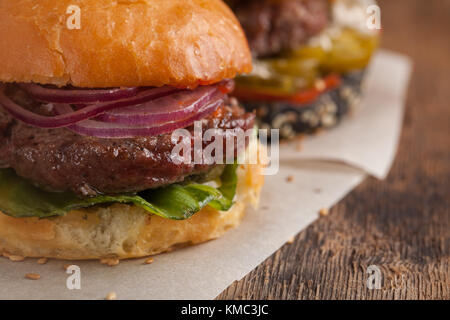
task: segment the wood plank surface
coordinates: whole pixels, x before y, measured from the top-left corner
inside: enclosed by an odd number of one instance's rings
[[[321,218],[297,236],[294,242],[286,245],[240,281],[234,283],[220,295],[217,299],[450,299],[450,214],[449,210],[450,184],[450,0],[380,0],[383,24],[383,47],[409,55],[414,61],[414,72],[408,96],[403,130],[396,160],[388,178],[383,182],[370,177],[330,211],[329,215]],[[371,264],[380,268],[382,277],[381,289],[369,290],[366,285],[367,269]]]

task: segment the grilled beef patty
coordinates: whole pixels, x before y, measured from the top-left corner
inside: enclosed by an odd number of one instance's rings
[[[304,43],[307,39],[323,30],[327,24],[329,19],[328,7],[328,0],[282,0],[278,1],[268,0],[230,0],[228,1],[241,23],[248,38],[253,54],[257,57],[262,57],[277,54],[281,51],[293,49]]]
[[[26,125],[14,119],[0,108],[0,167],[9,167],[14,169],[18,175],[27,179],[42,188],[51,191],[71,191],[82,196],[92,196],[100,193],[109,194],[128,192],[135,192],[181,182],[187,177],[207,174],[218,165],[175,164],[171,157],[174,145],[171,141],[171,134],[131,139],[103,139],[78,135],[64,128],[56,129],[42,129]],[[239,128],[245,130],[252,129],[254,122],[254,114],[245,112],[233,98],[213,114],[203,120],[203,131],[212,128],[228,129]],[[222,130],[223,141],[226,133]],[[187,129],[193,131],[193,127]]]

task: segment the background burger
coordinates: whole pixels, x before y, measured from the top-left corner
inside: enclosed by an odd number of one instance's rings
[[[367,0],[231,0],[227,1],[238,17],[247,35],[254,58],[254,68],[252,73],[238,79],[235,95],[241,99],[249,110],[256,110],[261,127],[279,128],[281,137],[290,138],[299,133],[312,132],[320,128],[334,126],[357,103],[361,94],[361,84],[365,69],[378,43],[378,30],[370,30],[367,26],[368,17],[366,10],[375,1]]]
[[[263,183],[259,165],[176,164],[170,154],[175,144],[170,135],[175,129],[186,128],[192,132],[194,121],[201,121],[203,129],[252,129],[255,115],[246,112],[233,100],[226,96],[233,87],[232,79],[236,74],[251,71],[251,57],[247,42],[236,18],[225,4],[217,0],[157,0],[120,2],[104,0],[77,0],[81,15],[81,29],[68,29],[66,23],[68,6],[73,4],[72,0],[0,1],[0,168],[0,251],[7,255],[77,259],[140,257],[166,251],[178,245],[199,243],[217,237],[238,224],[248,203],[256,204]]]

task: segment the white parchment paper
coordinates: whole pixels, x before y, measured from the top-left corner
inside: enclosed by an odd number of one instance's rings
[[[81,267],[81,290],[69,290],[66,286],[67,275],[63,267],[68,262],[52,260],[44,265],[38,265],[35,259],[28,259],[22,262],[13,262],[0,257],[0,299],[104,299],[109,292],[114,291],[119,299],[213,299],[235,280],[239,280],[283,245],[286,241],[317,219],[319,209],[331,207],[355,187],[369,174],[382,178],[387,174],[394,157],[401,127],[405,93],[412,66],[406,57],[382,51],[374,58],[367,80],[367,90],[361,109],[335,129],[304,140],[300,152],[294,144],[281,146],[282,161],[278,175],[267,177],[259,211],[249,210],[240,227],[227,233],[224,237],[204,244],[157,256],[153,264],[145,265],[142,259],[121,262],[117,267],[108,267],[96,261],[86,262],[69,262]],[[39,273],[42,279],[34,281],[25,278],[25,273]],[[294,177],[290,183],[286,180],[290,176]]]

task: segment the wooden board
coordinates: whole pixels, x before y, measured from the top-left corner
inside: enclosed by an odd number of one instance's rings
[[[413,77],[408,96],[404,127],[397,157],[387,181],[378,181],[373,178],[367,180],[322,218],[298,235],[292,244],[287,244],[242,280],[234,283],[217,298],[222,299],[450,299],[450,117],[450,0],[380,0],[383,24],[383,47],[409,55],[415,63]],[[365,284],[369,275],[365,272],[370,264],[380,267],[382,278],[381,289],[369,290]]]

